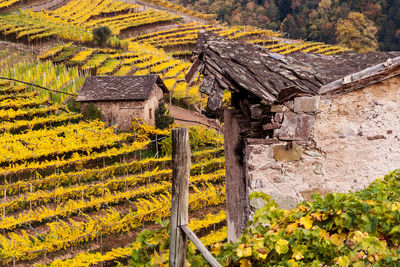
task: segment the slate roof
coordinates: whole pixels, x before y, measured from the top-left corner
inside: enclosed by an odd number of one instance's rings
[[[77,102],[100,101],[139,101],[148,100],[156,84],[167,94],[168,90],[158,75],[144,75],[142,76],[95,76],[87,77],[82,87],[76,100]]]
[[[206,77],[200,90],[209,95],[209,108],[214,109],[219,107],[221,103],[223,88],[235,92],[245,92],[257,97],[267,103],[279,103],[301,95],[315,95],[323,93],[346,91],[357,81],[362,81],[357,75],[348,76],[374,66],[375,74],[400,70],[400,52],[372,52],[361,54],[346,54],[338,56],[327,56],[297,52],[287,55],[282,55],[269,52],[266,48],[256,45],[231,40],[210,32],[200,31],[195,50],[193,53],[196,59],[185,78],[189,82],[199,70]],[[384,63],[378,68],[376,64],[387,61],[387,67]],[[344,83],[343,77],[348,77]]]

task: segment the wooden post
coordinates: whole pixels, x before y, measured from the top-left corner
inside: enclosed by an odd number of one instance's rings
[[[156,152],[156,156],[154,157],[158,158],[158,152],[159,154],[158,147],[158,135],[156,134],[155,138]]]
[[[179,228],[183,225],[188,225],[188,201],[189,185],[190,163],[191,156],[188,131],[188,128],[174,128],[172,131],[172,196],[171,213],[171,233],[169,261],[169,267],[186,267],[186,262],[187,244],[188,240],[186,234]]]
[[[5,220],[6,216],[6,211],[5,204],[3,207],[3,222]],[[4,192],[4,203],[6,202],[7,195],[7,191],[5,187]]]
[[[33,190],[32,183],[30,180],[30,194],[32,195]],[[32,210],[32,201],[30,198],[30,210]]]

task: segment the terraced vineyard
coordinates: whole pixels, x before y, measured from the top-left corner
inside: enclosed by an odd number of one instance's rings
[[[191,64],[187,62],[195,45],[199,30],[209,30],[221,35],[237,40],[263,45],[273,52],[284,54],[299,51],[332,55],[348,51],[344,48],[318,43],[287,40],[283,38],[281,33],[249,27],[241,26],[228,27],[219,25],[212,21],[212,16],[204,15],[184,9],[167,1],[152,0],[144,1],[151,4],[160,6],[164,9],[169,8],[171,12],[152,9],[141,5],[109,0],[94,0],[88,1],[83,5],[79,0],[74,0],[53,11],[47,10],[36,12],[29,10],[23,10],[19,13],[0,17],[0,31],[4,37],[13,40],[35,44],[41,42],[56,40],[72,41],[54,47],[41,56],[41,60],[50,60],[56,64],[63,64],[94,75],[134,75],[157,74],[163,78],[165,84],[171,91],[174,99],[187,105],[195,105],[202,102],[198,88],[199,80],[189,86],[184,80],[184,76]],[[108,44],[111,48],[86,47],[81,45],[93,45],[91,32],[93,28],[100,25],[109,26],[114,35],[110,40]],[[178,14],[204,19],[204,22],[183,23],[187,20]],[[207,98],[203,98],[204,104]],[[168,29],[158,30],[166,27]]]
[[[272,52],[283,54],[287,54],[299,51],[309,53],[314,53],[328,55],[333,55],[349,51],[348,49],[342,47],[315,42],[308,42],[282,39],[282,34],[268,30],[264,30],[246,26],[241,26],[225,27],[216,25],[195,23],[188,24],[181,24],[176,28],[140,35],[126,40],[130,41],[134,41],[151,44],[158,48],[163,49],[172,56],[179,58],[190,56],[193,49],[196,43],[199,30],[205,30],[212,31],[218,34],[235,40],[244,41],[250,43],[261,45],[267,48]]]
[[[32,87],[16,86],[12,86],[8,88],[8,92],[17,91],[26,91],[27,93],[31,93],[31,97],[37,97],[35,98],[29,98],[29,101],[18,96],[2,100],[0,107],[3,105],[9,108],[16,108],[28,105],[38,104],[47,100],[50,99],[55,103],[61,103],[76,92],[78,88],[80,88],[88,74],[87,72],[81,72],[77,67],[68,68],[62,64],[55,66],[50,61],[44,62],[36,61],[38,62],[20,63],[10,68],[5,69],[1,72],[1,76],[23,81],[27,83],[32,83],[50,89],[38,91]],[[36,114],[34,112],[30,114],[26,113],[25,111],[15,110],[15,112],[8,112],[6,117],[10,118],[24,114],[27,116]],[[5,122],[10,120],[2,117]],[[30,103],[35,100],[37,102]]]
[[[141,12],[137,10],[142,6],[137,5],[127,4],[119,1],[105,0],[96,0],[84,2],[73,0],[64,6],[54,11],[43,10],[40,12],[34,12],[31,10],[21,10],[19,14],[14,14],[2,17],[0,17],[0,30],[6,37],[27,42],[38,41],[56,37],[62,39],[85,43],[90,43],[92,40],[91,30],[98,25],[107,25],[117,35],[124,31],[136,29],[143,26],[167,24],[180,19],[180,17],[169,13],[152,10],[148,10]]]
[[[121,51],[110,49],[87,48],[75,46],[71,43],[64,45],[57,46],[50,50],[41,57],[42,60],[50,60],[54,62],[62,63],[70,67],[79,69],[81,71],[94,73],[97,75],[136,75],[157,74],[164,79],[164,83],[173,93],[173,97],[178,100],[185,99],[189,103],[198,103],[200,100],[200,95],[198,91],[198,85],[194,84],[189,87],[184,80],[184,76],[191,63],[186,63],[176,59],[172,58],[162,51],[157,49],[150,45],[130,42],[129,45],[129,51]]]
[[[35,48],[50,47],[36,61],[28,60],[13,61],[13,54],[1,51],[0,76],[26,81],[24,83],[0,80],[0,198],[1,228],[0,243],[0,260],[2,265],[17,265],[84,266],[108,264],[113,265],[130,257],[133,249],[141,248],[140,240],[134,242],[140,230],[160,228],[154,221],[170,216],[171,168],[171,157],[144,157],[154,135],[168,135],[168,132],[140,125],[129,133],[119,133],[100,121],[85,121],[79,113],[70,112],[67,105],[89,75],[135,75],[158,74],[172,93],[174,103],[191,105],[201,109],[201,102],[207,100],[199,94],[200,77],[189,86],[183,79],[191,64],[188,60],[195,45],[199,30],[209,30],[229,38],[261,45],[276,53],[286,54],[298,51],[331,55],[346,52],[344,48],[317,43],[283,39],[281,33],[244,26],[223,26],[214,21],[215,16],[194,12],[165,0],[126,1],[100,0],[81,1],[71,0],[61,6],[38,12],[28,9],[0,15],[0,37],[9,42],[25,43]],[[224,155],[222,139],[219,135],[199,150],[192,153],[192,160],[189,207],[191,219],[190,226],[208,247],[226,238],[225,188]],[[100,25],[107,25],[114,34],[105,46],[100,47],[93,41],[92,30]],[[26,0],[0,0],[0,12],[30,3]],[[160,265],[168,261],[164,253],[151,259]],[[30,82],[49,90],[31,87]]]
[[[115,134],[113,128],[106,128],[103,122],[95,121],[86,122],[80,120],[81,115],[65,111],[61,104],[52,104],[51,100],[35,97],[39,94],[23,86],[17,86],[12,83],[3,83],[0,90],[1,103],[0,108],[8,128],[4,128],[0,141],[3,151],[0,156],[1,198],[0,209],[2,218],[0,228],[4,231],[0,238],[2,256],[0,261],[6,265],[15,262],[29,265],[33,263],[51,263],[52,259],[59,259],[54,262],[55,267],[62,257],[69,258],[68,262],[80,262],[78,266],[116,260],[130,255],[136,231],[154,223],[157,218],[165,218],[169,216],[171,183],[171,157],[140,159],[139,154],[149,142],[148,136],[136,132]],[[221,143],[214,143],[215,148],[192,153],[190,210],[194,212],[211,210],[215,213],[222,209],[225,201],[224,176],[224,158]],[[195,229],[199,231],[213,224],[219,224],[226,219],[221,212],[218,221],[202,224]],[[122,240],[117,246],[112,242],[116,237]],[[95,252],[100,247],[103,252],[100,256]],[[74,249],[76,256],[70,254],[69,249]],[[127,239],[125,232],[131,232]],[[47,110],[39,114],[37,110]],[[42,62],[34,67],[42,66]],[[11,116],[16,113],[23,115]],[[20,125],[25,125],[21,131]]]

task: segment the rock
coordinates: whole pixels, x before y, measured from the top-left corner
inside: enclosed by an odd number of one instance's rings
[[[276,193],[272,193],[270,194],[273,200],[278,204],[279,208],[285,209],[288,210],[296,207],[298,202],[297,202],[295,198],[289,195],[284,195]]]
[[[316,151],[305,150],[304,153],[309,156],[314,157],[322,157],[323,155]]]
[[[255,198],[251,200],[250,201],[250,206],[256,209],[259,209],[265,206],[265,201],[261,198]]]
[[[313,96],[309,97],[298,97],[294,99],[294,111],[297,112],[305,112],[314,113],[318,111],[319,107],[319,96]]]
[[[308,140],[311,136],[312,131],[315,118],[311,115],[303,114],[298,114],[291,112],[285,112],[284,119],[282,125],[279,132],[279,139],[284,140],[297,140],[299,141],[304,140],[304,141]]]
[[[277,123],[282,123],[283,117],[283,113],[276,113],[274,117],[274,121]]]
[[[258,179],[251,179],[250,182],[250,189],[255,189],[257,190],[265,188],[265,184],[262,180]]]
[[[291,179],[294,178],[294,175],[290,176],[278,176],[273,178],[273,181],[276,183],[281,183]]]
[[[321,163],[317,162],[316,162],[312,165],[314,165],[313,170],[314,173],[318,175],[323,175],[323,165]]]
[[[376,135],[374,136],[369,136],[368,135],[367,140],[376,140],[381,139],[385,139],[387,138],[383,135]]]
[[[286,145],[274,145],[273,148],[273,156],[275,160],[280,161],[297,161],[301,159],[301,156],[303,152],[303,148],[299,146],[294,145],[290,146]]]
[[[268,123],[266,124],[265,124],[262,126],[263,130],[270,130],[277,129],[281,126],[280,125],[279,123]]]
[[[203,80],[203,82],[199,89],[200,92],[209,95],[212,91],[214,87],[215,79],[215,78],[211,76],[206,76]]]
[[[257,119],[261,118],[263,111],[263,109],[261,105],[259,104],[255,104],[257,105],[251,105],[250,108],[250,117],[253,119]]]
[[[295,144],[299,146],[307,147],[311,147],[313,143],[311,142],[313,141],[293,141],[293,144]]]
[[[360,129],[360,125],[356,123],[352,122],[345,121],[341,122],[341,127],[340,127],[338,132],[337,133],[338,137],[343,138],[351,137],[356,136],[362,135],[362,133]]]
[[[282,105],[278,105],[272,104],[271,106],[271,110],[269,110],[273,113],[281,113],[285,111],[286,109],[286,107]]]
[[[274,129],[273,134],[273,138],[276,138],[276,140],[279,136],[279,129]]]
[[[258,169],[263,170],[267,170],[271,169],[273,170],[277,170],[281,171],[282,169],[282,165],[281,163],[273,162],[275,163],[271,163],[263,166]]]
[[[308,201],[312,201],[312,194],[316,193],[322,196],[324,196],[330,193],[331,193],[331,191],[326,189],[320,188],[313,188],[313,189],[302,191],[300,192],[304,199],[304,200]]]
[[[284,104],[284,106],[291,110],[294,110],[294,101],[293,100],[291,101],[286,101]]]

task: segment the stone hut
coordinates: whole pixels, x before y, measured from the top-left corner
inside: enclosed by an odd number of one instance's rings
[[[156,75],[144,75],[142,76],[96,76],[88,77],[80,91],[76,101],[81,103],[81,109],[85,109],[91,103],[98,107],[101,111],[103,115],[103,120],[109,122],[110,125],[118,125],[118,130],[128,131],[130,127],[131,123],[134,118],[141,118],[150,125],[155,125],[155,110],[157,109],[159,101],[163,98],[163,94],[170,93],[160,78]]]
[[[301,201],[310,200],[312,193],[344,192],[363,189],[375,179],[400,166],[400,52],[371,52],[363,54],[346,54],[338,56],[326,56],[296,52],[285,56],[269,52],[266,48],[255,45],[232,41],[209,32],[201,32],[193,56],[193,64],[186,76],[187,82],[191,82],[199,71],[205,77],[200,90],[209,96],[208,108],[215,109],[220,108],[223,90],[232,91],[231,108],[224,110],[228,231],[228,239],[235,240],[245,228],[255,209],[263,205],[261,200],[249,201],[249,194],[258,191],[266,192],[283,208],[293,208]]]

